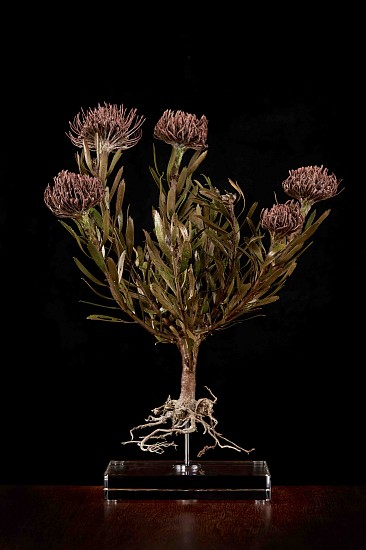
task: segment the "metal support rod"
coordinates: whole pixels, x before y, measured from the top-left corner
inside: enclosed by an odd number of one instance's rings
[[[189,433],[185,433],[184,435],[185,449],[185,454],[184,463],[186,468],[188,468],[190,463],[189,452]]]

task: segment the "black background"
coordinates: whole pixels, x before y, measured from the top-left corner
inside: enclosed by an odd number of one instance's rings
[[[65,133],[77,112],[108,102],[135,108],[146,117],[141,143],[124,155],[127,197],[137,228],[137,240],[142,241],[142,228],[151,228],[151,207],[157,202],[157,189],[150,176],[154,125],[166,108],[207,116],[209,153],[202,170],[219,188],[227,189],[229,176],[242,186],[248,205],[257,200],[262,208],[272,206],[275,194],[283,201],[281,184],[290,170],[309,165],[324,165],[342,181],[340,196],[317,205],[317,211],[332,210],[280,295],[280,300],[263,311],[264,315],[213,335],[202,346],[199,357],[197,397],[204,397],[207,385],[218,398],[215,411],[219,431],[245,448],[256,448],[249,456],[224,449],[207,454],[205,458],[267,460],[274,483],[342,483],[365,482],[364,455],[364,237],[364,150],[360,148],[364,104],[361,45],[356,13],[288,12],[286,20],[264,11],[244,18],[241,13],[217,14],[216,25],[192,11],[172,16],[167,8],[165,20],[145,14],[90,14],[75,21],[72,10],[59,26],[57,13],[43,26],[32,11],[32,24],[26,25],[27,14],[22,13],[23,26],[14,18],[8,19],[14,42],[5,44],[2,68],[1,226],[2,318],[0,481],[4,483],[52,483],[101,484],[108,461],[116,458],[162,458],[183,459],[183,440],[177,450],[155,457],[121,442],[129,439],[129,429],[143,421],[153,408],[179,393],[180,359],[177,349],[158,344],[137,325],[114,325],[85,320],[94,310],[79,300],[92,300],[71,257],[78,256],[77,245],[43,204],[43,191],[61,169],[76,170],[75,151]],[[200,434],[191,437],[192,450],[203,441]],[[159,141],[157,154],[166,155],[169,147]]]

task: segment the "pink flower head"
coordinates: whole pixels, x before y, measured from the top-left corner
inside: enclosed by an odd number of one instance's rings
[[[46,188],[44,194],[44,201],[46,205],[56,217],[79,219],[91,208],[100,203],[104,197],[105,191],[103,184],[98,178],[83,174],[78,174],[62,170],[54,179],[53,189],[49,184]]]
[[[304,217],[301,213],[300,204],[292,199],[283,204],[275,204],[269,209],[263,209],[261,212],[260,221],[261,225],[269,231],[274,240],[290,236],[300,229],[304,222]]]
[[[67,134],[75,146],[82,148],[85,140],[90,150],[96,150],[96,136],[98,136],[99,142],[102,150],[109,152],[128,149],[136,145],[142,135],[141,127],[145,119],[141,116],[137,116],[137,109],[126,110],[123,105],[119,106],[105,103],[102,107],[100,103],[96,109],[90,109],[85,113],[82,109],[70,124],[71,131]]]
[[[331,198],[338,194],[338,187],[340,182],[333,173],[328,175],[328,169],[321,166],[309,166],[289,171],[289,177],[282,182],[283,189],[286,194],[299,200],[310,206],[319,201]]]
[[[206,147],[206,143],[208,130],[208,119],[203,115],[199,120],[195,115],[179,111],[166,110],[161,117],[155,126],[154,131],[154,137],[163,141],[166,143],[176,147],[181,147],[199,150]]]

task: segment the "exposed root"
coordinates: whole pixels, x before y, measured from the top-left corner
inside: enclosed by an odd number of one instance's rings
[[[141,450],[162,454],[167,447],[177,447],[176,441],[168,440],[175,436],[189,434],[198,431],[199,426],[203,429],[203,433],[212,437],[213,441],[212,445],[205,445],[199,452],[197,456],[202,457],[209,450],[217,447],[224,448],[229,448],[239,452],[243,451],[249,454],[253,449],[248,450],[243,448],[226,438],[216,430],[218,422],[213,415],[213,409],[217,399],[208,387],[206,387],[212,398],[203,398],[195,400],[191,404],[183,403],[178,400],[172,400],[169,396],[166,402],[162,405],[152,410],[152,414],[146,419],[146,423],[136,426],[130,430],[131,440],[123,442],[121,444],[133,443],[137,444]],[[134,440],[134,431],[152,428],[152,430],[146,435]],[[167,428],[160,427],[167,424]]]

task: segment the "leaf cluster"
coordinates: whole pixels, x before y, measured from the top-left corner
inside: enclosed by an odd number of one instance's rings
[[[255,314],[265,306],[277,300],[279,292],[296,267],[298,258],[310,246],[307,242],[329,214],[329,209],[316,219],[316,211],[311,213],[301,233],[274,254],[269,252],[268,235],[265,235],[256,216],[258,203],[246,208],[244,193],[237,183],[229,179],[231,190],[222,195],[209,178],[201,175],[200,181],[195,175],[207,155],[207,150],[194,151],[186,161],[187,152],[173,146],[166,171],[159,171],[155,148],[150,173],[158,189],[157,205],[152,208],[153,231],[143,230],[144,243],[136,244],[134,222],[124,202],[126,185],[123,176],[123,167],[119,167],[121,152],[116,152],[110,160],[106,152],[93,158],[86,145],[77,159],[80,172],[98,176],[106,187],[106,196],[102,203],[89,211],[82,220],[73,220],[74,225],[61,221],[77,242],[88,263],[75,259],[86,283],[98,298],[97,306],[104,308],[105,313],[89,315],[89,319],[114,322],[135,322],[151,333],[160,342],[179,344],[183,341],[201,342],[211,333],[228,327],[249,315]],[[89,263],[99,269],[92,273]]]

